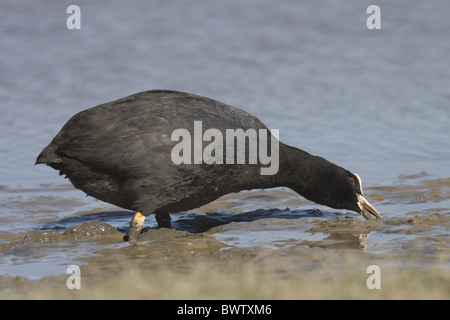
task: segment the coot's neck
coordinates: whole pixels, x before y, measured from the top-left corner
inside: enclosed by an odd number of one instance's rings
[[[224,187],[221,194],[225,194],[225,192],[237,192],[241,190],[258,189],[262,189],[278,187],[287,187],[298,193],[304,197],[313,201],[320,203],[320,199],[316,199],[315,195],[320,188],[325,172],[323,168],[338,167],[325,159],[317,156],[312,155],[302,150],[284,144],[279,142],[279,167],[277,173],[270,175],[266,175],[260,174],[260,166],[255,167],[238,177],[235,184],[227,184],[228,189]]]
[[[310,154],[297,148],[286,145],[280,142],[279,157],[279,171],[274,175],[261,176],[260,184],[265,186],[262,188],[281,187],[288,187],[300,194],[304,196],[308,194],[317,181],[317,178],[320,174],[321,167],[324,167],[332,164],[325,159]]]

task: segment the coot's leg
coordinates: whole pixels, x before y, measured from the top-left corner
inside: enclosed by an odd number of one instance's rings
[[[129,229],[128,232],[128,241],[131,243],[135,243],[137,240],[139,236],[144,225],[144,222],[146,217],[139,212],[136,212],[130,223]]]
[[[159,228],[171,228],[171,218],[169,213],[164,213],[158,212],[160,213],[155,213],[155,217]]]

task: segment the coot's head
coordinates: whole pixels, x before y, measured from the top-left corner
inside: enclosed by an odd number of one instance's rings
[[[337,209],[345,209],[354,211],[359,213],[369,220],[374,216],[376,218],[380,218],[380,214],[378,212],[366,199],[363,194],[360,177],[340,167],[333,167],[323,168],[319,174],[309,186],[306,191],[302,190],[302,195],[315,202],[321,204]]]
[[[346,178],[348,179],[348,183],[350,183],[351,188],[349,188],[348,195],[351,199],[349,203],[349,207],[346,207],[346,209],[352,210],[357,212],[363,215],[366,219],[370,220],[372,215],[377,218],[382,218],[378,212],[366,199],[363,194],[360,177],[356,174],[348,173]],[[356,207],[355,204],[355,195],[356,197]]]

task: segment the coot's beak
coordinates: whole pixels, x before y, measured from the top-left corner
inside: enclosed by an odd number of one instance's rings
[[[361,214],[368,220],[370,220],[372,219],[371,215],[375,216],[377,219],[381,218],[381,217],[377,210],[365,199],[363,195],[359,194],[357,194],[358,204],[361,210]]]

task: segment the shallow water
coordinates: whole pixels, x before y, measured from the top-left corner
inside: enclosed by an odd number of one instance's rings
[[[324,248],[330,255],[339,250],[359,250],[382,257],[392,257],[391,264],[402,265],[408,255],[417,256],[416,264],[425,270],[442,266],[448,272],[450,253],[450,106],[450,42],[448,38],[450,8],[445,1],[377,2],[382,11],[382,29],[370,31],[365,27],[367,3],[355,0],[338,3],[331,1],[248,1],[135,1],[131,4],[118,1],[77,2],[82,11],[82,30],[68,30],[65,25],[67,4],[56,5],[51,1],[42,0],[37,7],[22,1],[3,1],[0,5],[0,130],[0,247],[0,277],[23,277],[34,280],[65,273],[68,264],[86,264],[102,255],[101,250],[113,250],[116,256],[129,257],[121,238],[128,227],[132,213],[88,197],[74,188],[51,168],[33,165],[36,157],[71,115],[86,108],[144,90],[166,88],[201,94],[241,108],[257,116],[271,128],[280,129],[280,140],[320,156],[361,175],[366,196],[382,215],[381,221],[364,221],[357,214],[337,211],[308,202],[287,189],[257,190],[227,196],[187,214],[173,213],[174,228],[196,234],[207,234],[222,244],[222,250],[265,248],[294,261],[293,252],[299,248]],[[22,242],[29,231],[64,233],[69,227],[89,221],[105,222],[120,231],[113,236],[59,238],[53,242]],[[153,233],[157,223],[150,216],[145,224]],[[6,288],[11,282],[2,281]]]

